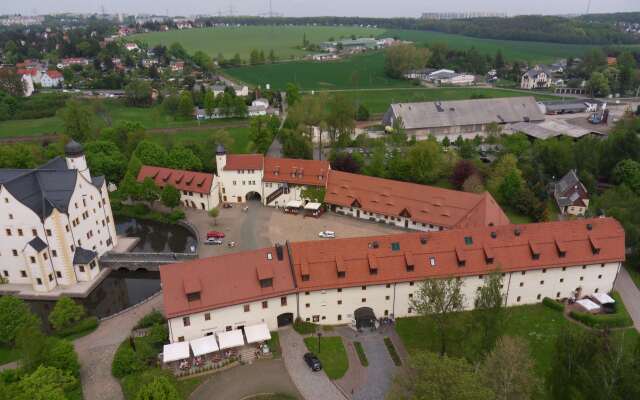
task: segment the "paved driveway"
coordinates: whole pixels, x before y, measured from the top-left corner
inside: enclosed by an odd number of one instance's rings
[[[613,288],[619,292],[630,315],[634,322],[634,327],[640,332],[640,291],[632,280],[626,269],[622,267],[618,275]]]
[[[312,372],[303,359],[303,355],[308,351],[301,336],[290,327],[280,330],[280,343],[286,368],[292,380],[304,399],[309,400],[343,400],[346,398],[329,379],[324,372]]]
[[[190,400],[238,400],[251,395],[267,393],[279,393],[301,398],[294,384],[288,376],[283,360],[261,360],[249,365],[238,366],[216,374],[199,386],[190,396]]]

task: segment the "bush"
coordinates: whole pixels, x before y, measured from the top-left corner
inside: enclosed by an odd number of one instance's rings
[[[176,384],[176,379],[169,373],[156,368],[152,368],[139,373],[125,376],[121,382],[123,393],[127,400],[134,400],[142,388],[157,379],[167,379],[175,388]]]
[[[317,325],[313,323],[309,322],[302,321],[302,319],[298,318],[297,318],[293,325],[295,331],[302,335],[313,334],[315,333],[317,329]]]
[[[155,309],[149,313],[139,320],[137,324],[135,325],[135,329],[149,328],[156,324],[165,324],[166,320],[162,313]]]
[[[45,350],[46,354],[43,360],[43,364],[50,367],[54,367],[61,370],[66,371],[76,377],[80,377],[80,365],[73,344],[69,341],[57,339],[50,339],[48,343],[48,348]]]
[[[57,331],[56,336],[62,338],[66,338],[72,336],[78,337],[90,332],[96,329],[99,325],[99,321],[97,317],[92,316],[86,318],[71,326]]]
[[[60,330],[68,328],[74,325],[84,317],[86,312],[83,306],[67,296],[63,296],[59,298],[48,317],[49,321],[55,330]]]
[[[542,302],[543,304],[544,305],[552,309],[563,312],[565,307],[564,303],[559,302],[548,297],[545,297]]]
[[[614,291],[611,295],[615,302],[615,314],[599,314],[595,315],[588,313],[571,311],[570,316],[576,320],[579,321],[588,326],[599,329],[628,327],[633,325],[633,322],[628,313],[620,295]]]
[[[384,340],[385,345],[393,361],[396,366],[400,366],[402,363],[393,343],[389,337],[385,337]]]
[[[144,364],[131,346],[128,339],[121,343],[116,352],[112,364],[112,375],[117,378],[122,378],[125,376],[143,371],[145,368]]]
[[[362,366],[366,367],[369,365],[368,360],[365,353],[361,343],[357,341],[356,341],[354,342],[353,343],[357,354],[359,359]]]

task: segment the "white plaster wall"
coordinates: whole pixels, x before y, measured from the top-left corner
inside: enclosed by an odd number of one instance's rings
[[[368,212],[360,209],[360,214],[359,219],[377,222],[382,222],[402,228],[421,231],[435,231],[442,230],[441,227],[436,225],[416,222],[410,219],[402,217],[393,217],[371,212]],[[356,218],[358,218],[358,208],[353,208],[336,206],[335,212]]]
[[[242,172],[238,171],[222,171],[220,177],[223,200],[223,202],[226,195],[226,202],[234,203],[235,202],[246,202],[246,195],[250,192],[257,192],[263,198],[262,185],[262,170],[254,170],[250,174],[247,169]]]

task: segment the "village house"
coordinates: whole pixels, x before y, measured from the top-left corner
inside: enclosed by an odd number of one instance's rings
[[[117,240],[116,231],[105,179],[101,176],[92,176],[87,165],[82,146],[73,141],[65,145],[65,158],[57,157],[36,169],[0,169],[0,201],[2,205],[0,215],[0,272],[9,284],[26,285],[39,292],[48,292],[60,287],[68,287],[80,282],[90,282],[96,279],[100,273],[99,257],[114,247]]]
[[[502,274],[502,291],[506,306],[540,303],[543,298],[561,299],[610,292],[625,257],[624,230],[616,220],[609,218],[518,225],[487,226],[447,231],[287,243],[267,248],[160,266],[165,314],[168,318],[169,338],[172,343],[188,341],[205,336],[263,323],[271,330],[290,324],[297,318],[322,325],[346,324],[356,328],[372,326],[379,317],[409,317],[417,314],[410,301],[418,294],[421,281],[431,278],[456,277],[462,280],[465,309],[472,309],[476,293],[491,273],[497,270]]]
[[[178,60],[174,61],[171,61],[170,64],[170,70],[173,72],[182,72],[184,68],[185,64],[184,61]]]
[[[61,86],[64,80],[63,76],[61,72],[56,70],[48,70],[42,75],[41,82],[41,86],[45,88],[56,88]]]
[[[521,80],[521,89],[527,89],[529,90],[534,89],[547,88],[551,86],[551,72],[544,66],[538,66],[538,65],[531,69],[530,69],[523,74]]]
[[[207,210],[218,207],[220,200],[220,194],[219,183],[214,174],[181,170],[151,166],[142,166],[137,177],[137,182],[142,182],[148,178],[152,179],[156,185],[160,188],[170,185],[180,191],[180,202],[186,207]]]
[[[578,177],[575,170],[570,170],[564,177],[554,184],[553,194],[557,204],[562,214],[577,216],[584,216],[589,204],[589,198],[587,189],[581,182]]]

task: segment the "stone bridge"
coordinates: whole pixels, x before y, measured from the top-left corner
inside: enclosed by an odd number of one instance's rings
[[[136,252],[122,253],[118,253],[108,252],[101,257],[99,261],[101,267],[108,267],[115,271],[120,270],[138,271],[142,270],[147,271],[159,271],[159,265],[169,264],[196,259],[198,257],[197,253],[140,253]]]

